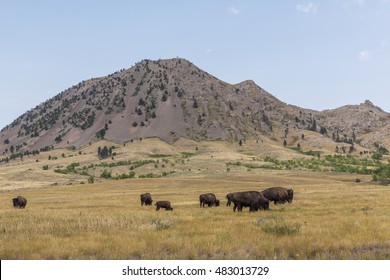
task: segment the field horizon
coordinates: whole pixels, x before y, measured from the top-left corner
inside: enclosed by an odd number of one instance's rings
[[[96,148],[114,144],[109,142],[96,142],[79,150],[65,149],[50,151],[1,165],[0,174],[2,181],[0,201],[0,259],[251,259],[320,259],[390,259],[390,187],[373,183],[371,175],[329,171],[324,161],[266,141],[247,141],[242,147],[231,143],[182,140],[173,146],[153,138],[124,145],[115,145],[113,158],[99,159]],[[226,194],[233,191],[261,190],[274,186],[282,186],[294,189],[294,201],[290,204],[270,204],[270,210],[250,213],[246,207],[241,213],[233,212],[232,207],[226,207]],[[199,208],[199,194],[213,192],[221,202],[221,207]],[[28,200],[26,209],[13,209],[11,199],[18,195],[24,195]],[[159,200],[170,200],[175,211],[155,211],[154,203]],[[154,201],[152,206],[140,206],[140,194],[150,192]],[[280,168],[282,163],[265,161],[268,157],[299,166]],[[321,152],[321,158],[327,156]]]

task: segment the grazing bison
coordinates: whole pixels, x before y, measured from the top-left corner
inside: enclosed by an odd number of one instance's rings
[[[241,212],[243,207],[249,207],[249,212],[257,211],[262,209],[267,210],[269,209],[269,202],[260,192],[256,191],[247,191],[245,192],[239,192],[231,193],[230,197],[230,201],[234,203],[233,212],[237,209],[240,213]]]
[[[146,205],[147,205],[151,206],[153,201],[150,193],[144,193],[146,194],[141,194],[140,197],[141,202],[141,206],[145,204]]]
[[[227,201],[226,206],[228,207],[229,206],[230,208],[231,205],[233,193],[228,193],[226,196]]]
[[[215,206],[217,206],[216,207],[220,205],[220,200],[216,199],[216,198],[215,194],[211,193],[206,193],[208,194],[202,194],[199,196],[200,206],[200,207],[204,207],[205,203],[206,205],[207,203],[208,207]]]
[[[173,207],[172,209],[171,204],[169,201],[159,201],[155,203],[156,207],[156,211],[159,211],[161,207],[162,208],[166,208],[164,209],[167,210],[173,211]]]
[[[27,203],[27,199],[22,196],[17,196],[17,197],[12,199],[14,208],[23,208],[23,209],[25,208]]]
[[[288,200],[287,200],[290,204],[292,202],[293,198],[293,190],[292,189],[288,189],[287,191],[288,195]]]
[[[291,203],[293,198],[293,190],[282,187],[272,187],[262,191],[263,196],[269,200],[274,202],[274,204],[283,204],[287,201],[289,203]]]

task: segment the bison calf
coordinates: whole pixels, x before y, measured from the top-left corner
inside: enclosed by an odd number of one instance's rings
[[[15,208],[19,208],[23,209],[25,208],[27,203],[27,199],[22,196],[17,196],[17,197],[12,199],[13,203],[13,207]]]
[[[165,210],[173,211],[173,207],[172,209],[171,204],[169,201],[159,201],[155,203],[156,207],[156,211],[159,211],[161,207],[162,208],[165,208]]]

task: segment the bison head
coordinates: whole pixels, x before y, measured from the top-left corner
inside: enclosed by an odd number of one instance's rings
[[[15,207],[19,207],[19,199],[18,198],[14,198],[12,199],[13,203],[14,208]]]
[[[287,191],[288,197],[287,201],[289,202],[287,203],[291,203],[293,199],[293,190],[292,189],[288,189]]]

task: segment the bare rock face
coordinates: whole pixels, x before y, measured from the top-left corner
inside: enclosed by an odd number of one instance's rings
[[[283,103],[251,81],[245,81],[235,85],[226,83],[203,71],[185,59],[176,58],[165,60],[143,60],[127,70],[121,70],[105,77],[91,79],[80,83],[62,92],[25,113],[3,129],[0,134],[0,153],[12,150],[29,151],[71,146],[80,147],[100,138],[122,143],[133,139],[156,137],[168,142],[173,142],[181,137],[196,140],[217,140],[238,141],[251,137],[265,136],[274,139],[283,139],[290,130],[309,130],[320,133],[336,141],[348,136],[367,146],[373,145],[374,138],[386,142],[387,138],[380,135],[387,133],[390,122],[390,115],[368,101],[359,105],[350,105],[335,109],[320,112],[301,108]]]

